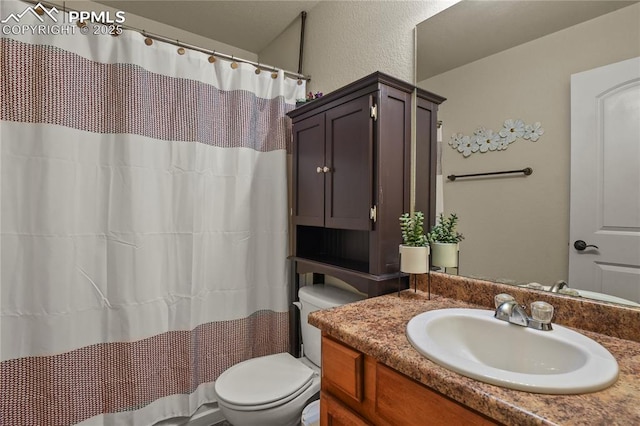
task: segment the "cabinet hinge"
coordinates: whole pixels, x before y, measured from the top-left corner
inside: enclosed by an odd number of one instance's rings
[[[370,208],[370,219],[375,223],[377,219],[377,206],[374,205],[374,206]]]
[[[370,106],[370,117],[373,118],[374,121],[377,121],[377,104],[373,104],[375,105]]]

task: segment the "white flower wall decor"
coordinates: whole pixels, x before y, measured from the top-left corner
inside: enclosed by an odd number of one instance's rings
[[[540,122],[536,122],[532,125],[526,124],[520,119],[505,119],[502,129],[497,132],[483,127],[477,128],[472,136],[468,136],[458,133],[452,135],[448,143],[453,149],[457,149],[464,157],[468,157],[475,152],[485,153],[489,151],[497,151],[506,150],[510,144],[519,139],[535,142],[545,133]]]

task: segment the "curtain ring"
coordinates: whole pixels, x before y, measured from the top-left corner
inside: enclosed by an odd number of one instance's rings
[[[278,77],[278,73],[275,67],[274,66],[273,71],[271,75],[272,79],[277,79]]]
[[[147,36],[146,31],[143,30],[142,34],[145,38],[144,43],[148,46],[152,45],[153,44],[153,40],[149,37]]]
[[[258,75],[261,73],[260,63],[258,61],[258,64],[255,70],[255,74]]]
[[[208,58],[209,63],[214,63],[216,62],[215,51],[214,49],[213,51],[209,57]]]
[[[234,60],[234,56],[232,54],[231,60],[232,58],[231,68],[235,70],[236,69],[238,68],[238,63]]]
[[[185,50],[184,48],[180,46],[179,41],[180,40],[176,40],[176,44],[180,47],[177,49],[177,53],[180,55],[184,55],[186,51]]]

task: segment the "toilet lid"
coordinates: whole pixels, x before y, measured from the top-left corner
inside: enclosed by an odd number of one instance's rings
[[[217,396],[221,399],[235,405],[245,405],[250,406],[263,405],[284,399],[305,387],[313,380],[314,371],[288,353],[281,353],[252,359],[236,364],[221,374],[216,381],[215,385]]]

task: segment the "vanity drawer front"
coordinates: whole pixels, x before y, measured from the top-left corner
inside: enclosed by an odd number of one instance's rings
[[[449,399],[378,362],[376,369],[376,388],[375,411],[376,415],[393,425],[422,426],[426,424],[447,426],[452,425],[495,425],[496,423],[454,401]]]
[[[372,425],[341,403],[341,402],[325,392],[321,392],[321,411],[320,424],[323,426],[368,426]]]
[[[364,393],[364,370],[364,355],[361,353],[342,344],[336,342],[324,336],[322,342],[322,387],[333,393],[338,390],[340,394],[347,396],[356,402],[362,402]]]

